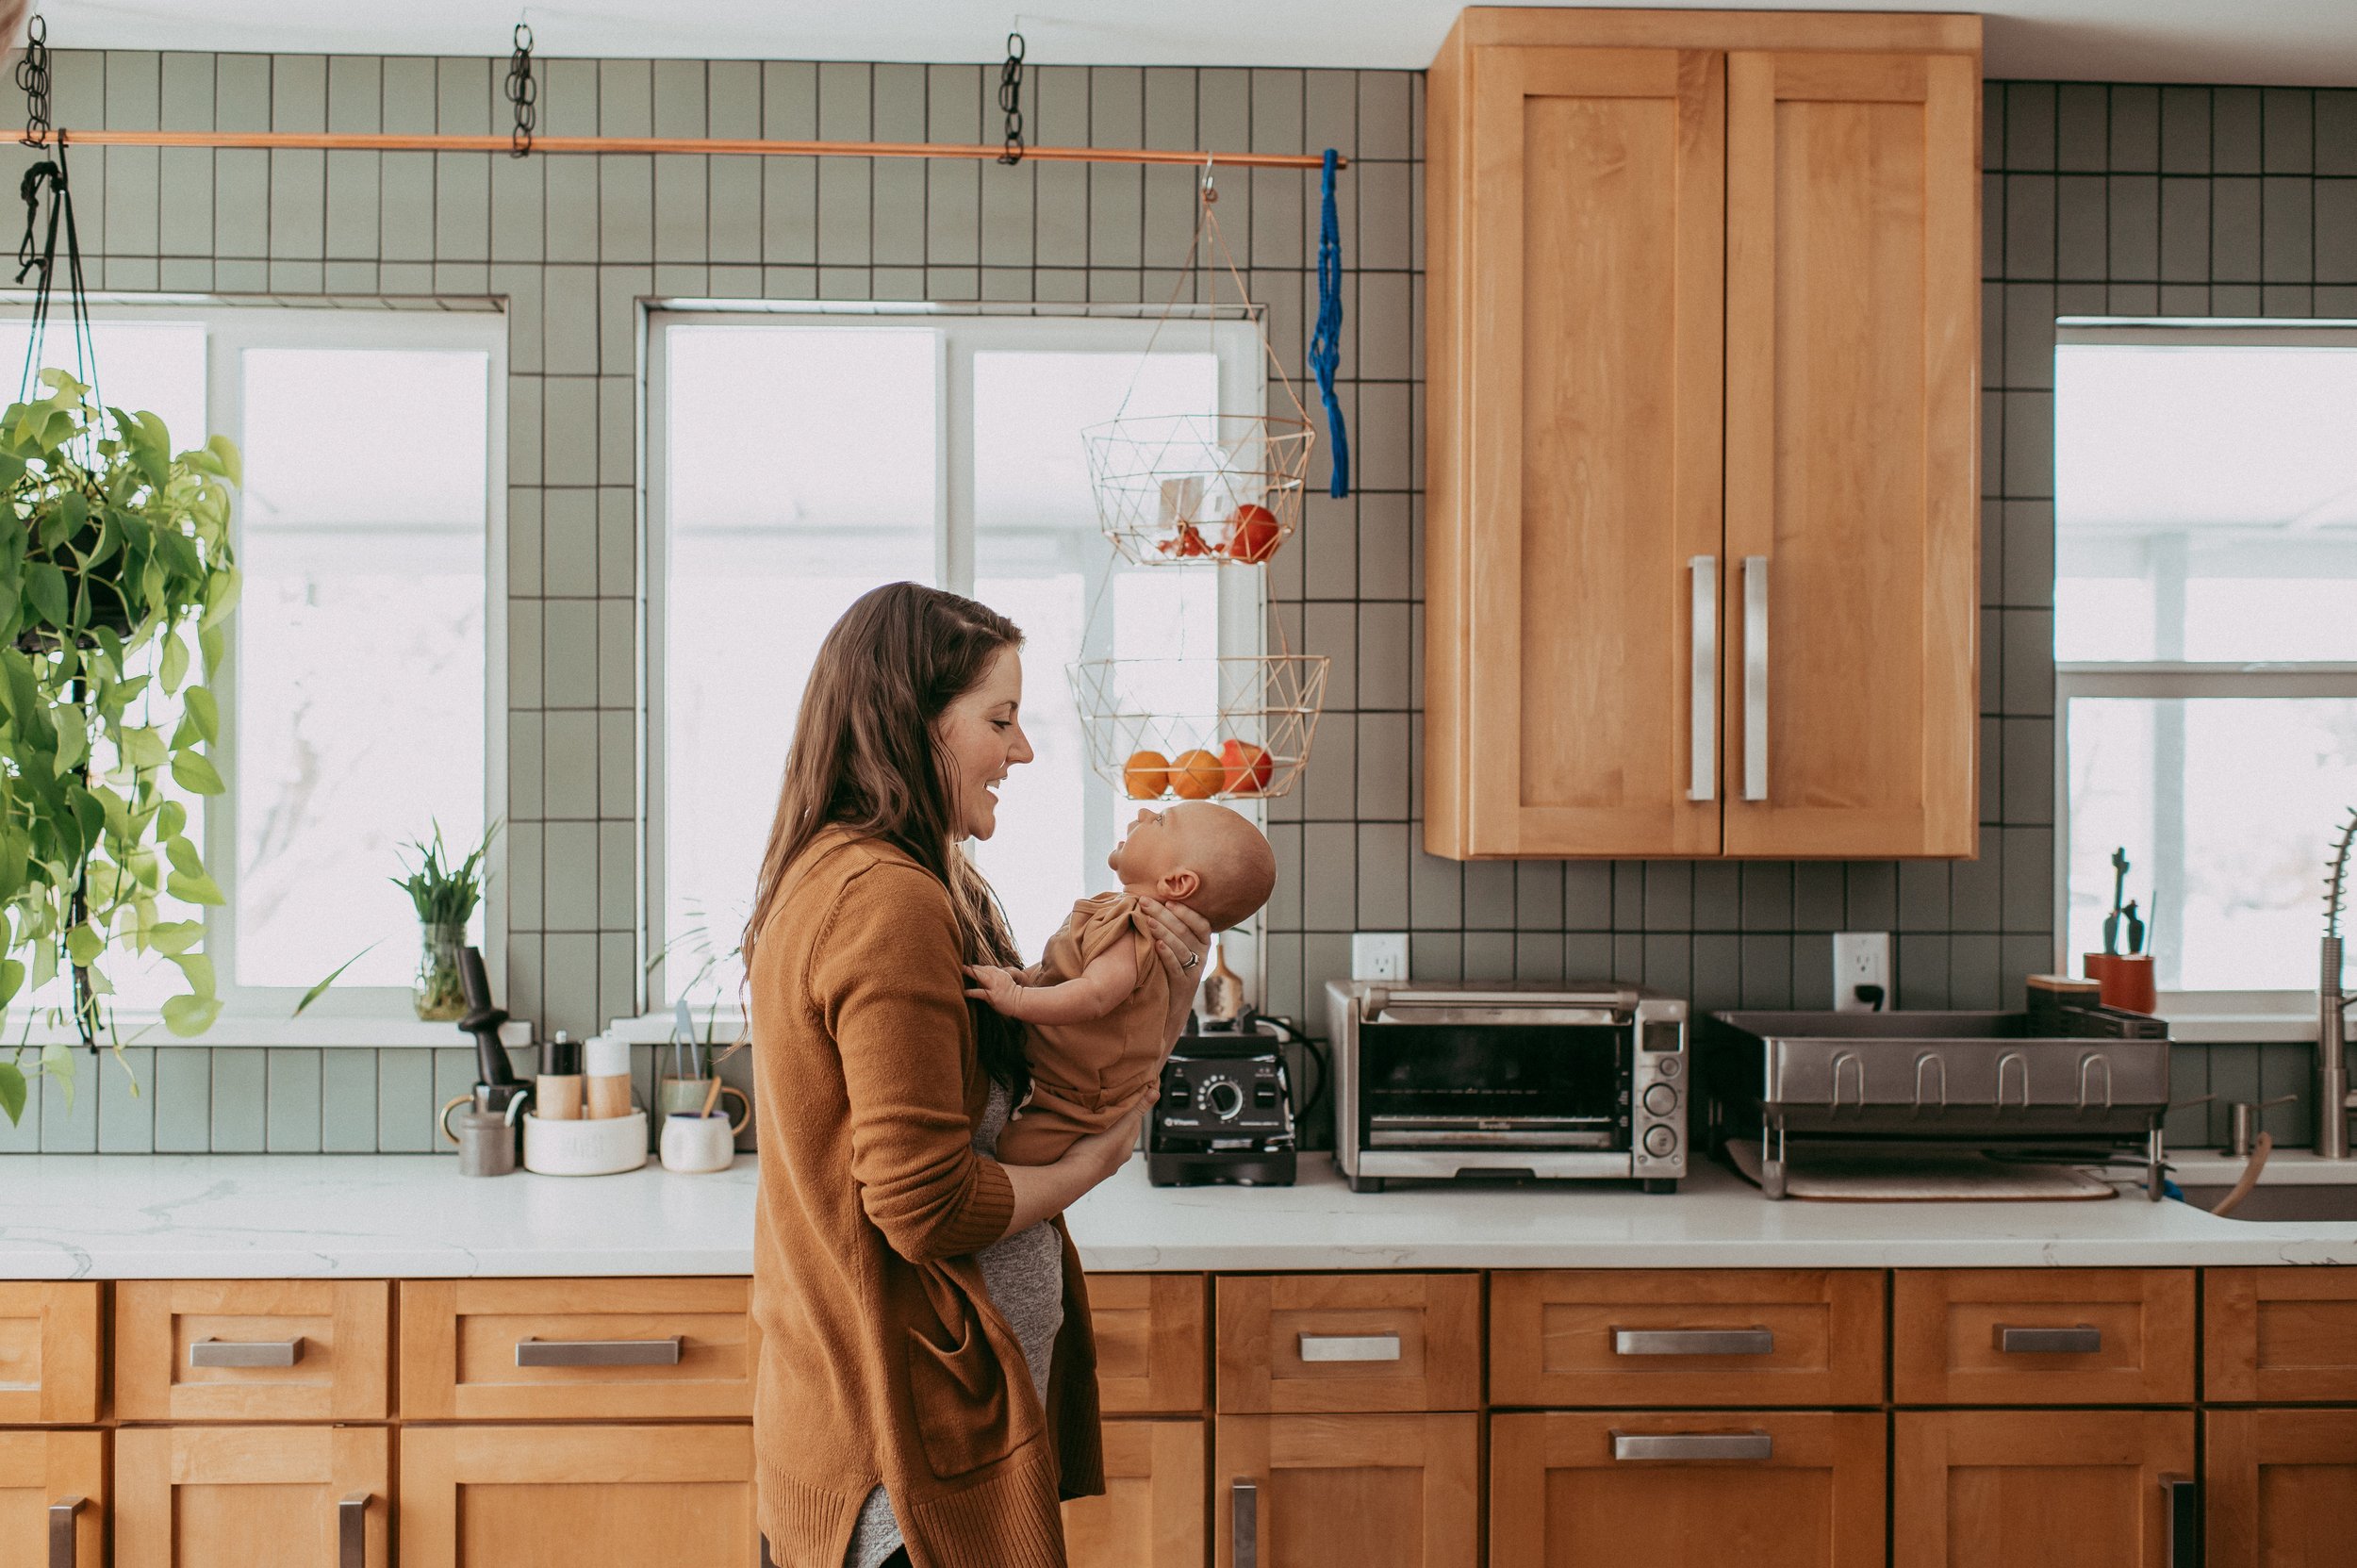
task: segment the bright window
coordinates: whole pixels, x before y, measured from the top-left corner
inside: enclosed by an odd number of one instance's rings
[[[1026,632],[1024,722],[1038,757],[1011,780],[994,838],[974,848],[1026,953],[1034,956],[1078,898],[1112,885],[1104,859],[1128,817],[1114,789],[1089,767],[1065,667],[1079,657],[1199,658],[1208,689],[1219,652],[1259,652],[1263,604],[1259,572],[1231,569],[1119,566],[1099,530],[1080,431],[1124,409],[1133,415],[1259,409],[1262,369],[1256,334],[1241,322],[1164,327],[1138,321],[886,315],[789,318],[681,311],[652,318],[650,397],[650,689],[659,695],[651,729],[650,950],[658,954],[649,999],[733,1005],[735,968],[726,960],[745,919],[802,688],[820,640],[845,607],[875,586],[908,578],[975,596],[1005,614]]]
[[[2321,878],[2332,837],[2357,790],[2357,325],[2064,322],[2056,357],[2056,647],[2062,732],[2064,961],[2102,949],[2102,925],[2113,900],[2112,851],[2125,848],[2164,993],[2312,991],[2322,919]]]

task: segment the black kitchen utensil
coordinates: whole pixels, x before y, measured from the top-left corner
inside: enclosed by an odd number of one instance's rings
[[[2123,913],[2127,931],[2127,951],[2130,956],[2137,956],[2143,953],[2146,932],[2146,922],[2138,916],[2136,900],[2131,900],[2125,905]]]
[[[463,950],[460,964],[462,983],[470,1010],[457,1028],[475,1037],[480,1083],[494,1086],[513,1085],[519,1083],[501,1040],[501,1028],[509,1016],[505,1011],[491,1004],[486,968],[479,949],[470,946]]]
[[[2124,886],[2130,865],[2123,847],[2118,847],[2110,860],[2116,873],[2115,891],[2111,913],[2105,918],[2103,924],[2104,951],[2106,956],[2116,956],[2118,951],[2118,942],[2123,911]]]

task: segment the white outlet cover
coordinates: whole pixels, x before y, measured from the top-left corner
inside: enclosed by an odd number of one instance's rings
[[[1398,982],[1408,979],[1408,935],[1404,933],[1354,933],[1351,939],[1351,979],[1358,980]]]
[[[1838,933],[1833,937],[1834,969],[1834,1004],[1837,1011],[1873,1011],[1872,1005],[1857,996],[1859,986],[1879,987],[1883,993],[1883,1010],[1896,1009],[1891,981],[1891,933]]]

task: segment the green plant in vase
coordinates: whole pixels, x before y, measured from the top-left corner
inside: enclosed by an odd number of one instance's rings
[[[423,1021],[451,1021],[464,1017],[468,1011],[461,964],[468,924],[484,893],[487,851],[498,826],[495,822],[479,844],[461,860],[453,861],[437,823],[430,841],[416,841],[406,847],[420,858],[419,867],[394,882],[409,894],[421,927],[422,952],[412,997],[416,1015]]]
[[[210,680],[226,650],[226,622],[239,592],[232,541],[231,489],[241,479],[238,450],[223,437],[174,454],[163,421],[156,414],[101,407],[84,384],[54,368],[41,373],[41,395],[9,405],[0,421],[0,1022],[15,1000],[69,975],[71,1001],[43,1009],[89,1048],[122,1048],[107,1007],[109,955],[159,953],[179,969],[187,989],[161,1003],[162,1022],[175,1035],[200,1035],[221,1012],[202,919],[166,918],[162,900],[216,906],[223,896],[205,868],[182,798],[220,794],[224,785],[208,754],[220,728]],[[32,1076],[55,1076],[73,1093],[74,1053],[55,1042],[37,1048],[21,1042],[0,1060],[0,1113],[20,1116]]]

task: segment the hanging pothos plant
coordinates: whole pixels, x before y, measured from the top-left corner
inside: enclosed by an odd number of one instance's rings
[[[202,919],[165,918],[160,900],[209,906],[224,900],[204,866],[181,796],[219,795],[224,786],[207,752],[220,733],[217,700],[206,683],[220,667],[239,583],[232,549],[231,487],[241,482],[239,453],[224,437],[175,454],[157,415],[99,407],[82,383],[55,368],[41,372],[42,396],[8,406],[0,425],[0,1011],[70,974],[72,1002],[46,1008],[87,1046],[120,1045],[105,1009],[109,955],[159,953],[178,967],[188,990],[162,1002],[162,1022],[176,1035],[201,1034],[221,1011]],[[0,1065],[0,1109],[15,1121],[27,1095],[25,1031],[14,1030],[20,1042]],[[74,1052],[57,1042],[40,1048],[32,1072],[72,1081]]]

